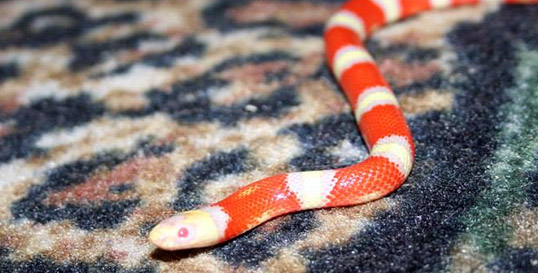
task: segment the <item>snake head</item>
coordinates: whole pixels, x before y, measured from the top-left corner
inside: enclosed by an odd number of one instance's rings
[[[177,250],[210,246],[219,242],[219,234],[218,229],[210,214],[208,212],[201,210],[193,210],[185,212],[164,220],[159,223],[150,231],[149,240],[159,248],[167,250]]]

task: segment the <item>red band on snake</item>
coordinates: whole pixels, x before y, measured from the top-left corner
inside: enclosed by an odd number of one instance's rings
[[[272,218],[285,214],[308,209],[355,205],[382,198],[396,189],[404,182],[411,170],[415,154],[415,146],[408,126],[394,94],[362,42],[370,34],[376,29],[389,23],[429,10],[483,2],[500,2],[508,4],[538,3],[538,0],[506,0],[502,1],[472,0],[351,0],[343,5],[327,22],[324,36],[327,61],[335,77],[343,89],[353,109],[359,129],[370,151],[369,157],[360,163],[342,169],[288,173],[265,178],[247,185],[223,200],[194,210],[183,212],[161,222],[151,230],[149,238],[157,247],[168,250],[175,250],[211,246],[231,239],[251,229]]]

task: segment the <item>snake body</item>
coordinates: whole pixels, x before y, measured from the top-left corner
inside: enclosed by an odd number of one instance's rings
[[[351,0],[344,4],[327,22],[324,35],[327,61],[335,77],[343,89],[353,109],[359,129],[370,151],[369,157],[360,163],[340,169],[288,173],[271,176],[249,184],[221,201],[193,210],[184,212],[162,221],[151,230],[149,238],[157,247],[168,250],[187,249],[214,245],[233,238],[276,216],[303,210],[360,204],[381,198],[397,189],[405,180],[411,171],[415,155],[415,147],[410,130],[394,94],[362,42],[376,29],[384,25],[416,14],[422,11],[490,1],[482,0]],[[505,0],[492,2],[500,2],[509,4],[538,3],[538,0]]]

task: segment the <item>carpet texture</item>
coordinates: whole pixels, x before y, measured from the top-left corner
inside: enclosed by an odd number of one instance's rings
[[[343,167],[365,158],[367,154],[349,107],[324,61],[322,33],[324,22],[342,3],[326,0],[228,0],[152,1],[148,0],[0,1],[0,272],[502,272],[538,272],[538,26],[538,6],[507,6],[485,5],[426,13],[378,31],[367,45],[395,90],[410,124],[417,146],[416,164],[406,184],[385,199],[359,206],[302,212],[277,218],[227,243],[204,249],[172,252],[158,251],[145,239],[152,225],[174,212],[217,201],[254,180],[283,172]]]

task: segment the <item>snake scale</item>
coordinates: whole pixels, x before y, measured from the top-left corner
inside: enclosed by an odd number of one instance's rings
[[[324,35],[327,62],[340,85],[353,109],[359,129],[370,151],[369,157],[360,163],[344,168],[329,170],[288,173],[267,177],[246,186],[219,202],[181,213],[162,221],[151,230],[148,239],[160,249],[175,250],[211,246],[231,239],[251,229],[272,218],[289,213],[309,209],[356,205],[381,198],[397,189],[405,180],[411,171],[415,154],[415,147],[410,130],[393,92],[362,42],[375,30],[382,26],[416,14],[425,11],[483,2],[499,2],[507,4],[537,4],[538,0],[375,0],[349,0],[327,22]]]

